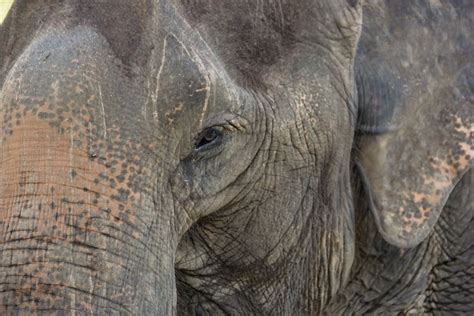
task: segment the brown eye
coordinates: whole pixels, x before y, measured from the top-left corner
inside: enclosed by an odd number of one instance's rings
[[[218,143],[221,140],[222,136],[222,132],[216,128],[212,127],[203,131],[199,136],[195,144],[195,150],[200,150],[208,148],[213,145]]]

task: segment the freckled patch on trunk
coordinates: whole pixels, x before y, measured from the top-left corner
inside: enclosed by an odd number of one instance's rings
[[[100,259],[102,252],[109,248],[111,240],[123,246],[143,238],[144,229],[134,215],[134,209],[140,205],[142,197],[139,192],[131,192],[126,183],[118,183],[113,189],[110,183],[99,178],[100,173],[110,180],[120,174],[121,169],[108,168],[105,164],[100,164],[97,159],[90,159],[90,154],[85,144],[79,145],[72,140],[80,132],[70,128],[67,120],[63,126],[68,132],[61,133],[38,115],[28,114],[21,117],[21,124],[10,127],[12,132],[4,138],[1,145],[0,204],[0,244],[4,245],[0,259],[1,272],[6,273],[10,270],[35,277],[24,279],[11,295],[2,296],[10,304],[20,304],[22,308],[39,308],[38,303],[34,302],[36,298],[40,299],[43,308],[66,305],[74,306],[80,310],[91,310],[97,296],[90,295],[104,292],[109,280],[105,271],[122,270],[119,263]],[[84,276],[76,278],[72,276],[72,266],[78,275]],[[126,284],[118,293],[127,293]],[[74,253],[74,248],[83,250]],[[124,299],[115,296],[118,302]],[[128,236],[119,233],[129,232]],[[45,293],[50,295],[45,299]]]

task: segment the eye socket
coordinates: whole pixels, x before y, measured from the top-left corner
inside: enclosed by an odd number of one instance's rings
[[[198,137],[195,143],[195,150],[202,150],[210,147],[211,146],[216,144],[221,140],[222,136],[222,132],[218,129],[215,127],[212,127],[205,129]]]

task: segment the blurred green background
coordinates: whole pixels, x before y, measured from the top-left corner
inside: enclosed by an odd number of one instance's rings
[[[0,0],[0,24],[2,23],[10,8],[14,0]]]

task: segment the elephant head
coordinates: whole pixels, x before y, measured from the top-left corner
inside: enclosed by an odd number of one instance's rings
[[[299,1],[225,2],[206,0],[72,1],[17,1],[0,31],[0,61],[1,160],[0,170],[0,311],[8,313],[103,313],[152,315],[181,314],[312,314],[325,311],[329,303],[350,281],[356,247],[355,198],[361,196],[370,204],[380,235],[395,247],[414,247],[428,238],[450,192],[471,164],[472,151],[466,142],[473,125],[465,120],[468,104],[455,100],[445,110],[435,94],[422,94],[392,87],[416,70],[394,73],[392,47],[363,34],[363,3],[346,0]],[[429,130],[429,124],[437,124],[438,113],[443,113],[443,131]],[[428,63],[416,49],[413,65]],[[353,189],[357,180],[364,184],[366,193]],[[368,35],[380,26],[373,17],[369,30]],[[447,84],[441,100],[453,90]],[[445,73],[456,67],[447,62]],[[377,6],[368,10],[378,17]]]

